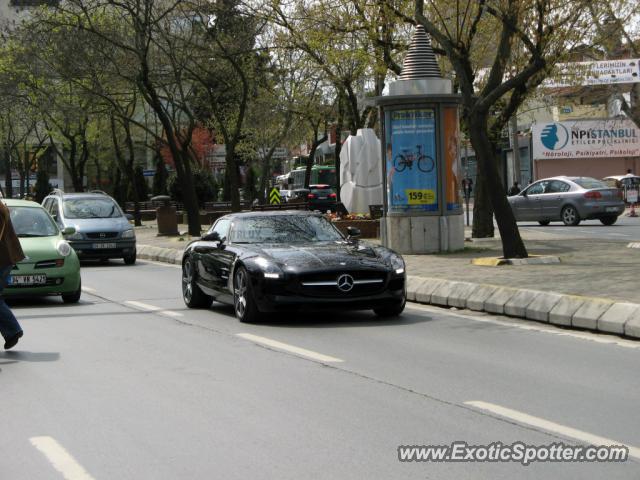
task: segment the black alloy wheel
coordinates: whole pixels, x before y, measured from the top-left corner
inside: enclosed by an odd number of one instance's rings
[[[237,318],[244,323],[252,323],[258,320],[259,311],[258,310],[253,295],[249,274],[245,267],[241,266],[235,271],[234,278],[234,308]]]
[[[186,305],[190,308],[207,308],[211,306],[213,298],[202,292],[196,282],[195,268],[194,267],[192,258],[189,257],[184,261],[182,269],[182,289],[183,299]]]

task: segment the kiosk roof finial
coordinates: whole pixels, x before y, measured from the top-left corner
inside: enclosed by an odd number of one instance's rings
[[[422,25],[418,24],[415,31],[410,44],[409,50],[404,60],[402,71],[399,78],[402,80],[411,80],[429,78],[442,78],[442,76],[431,44],[431,40],[429,36]]]

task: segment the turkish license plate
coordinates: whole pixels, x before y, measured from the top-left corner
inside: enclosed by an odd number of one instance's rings
[[[618,210],[618,208],[616,207],[606,207],[606,212],[617,212]]]
[[[8,277],[7,284],[10,286],[28,286],[45,285],[48,277],[44,274],[40,274],[38,275],[12,275]]]
[[[93,249],[113,249],[117,248],[117,244],[115,243],[94,243],[93,245]]]

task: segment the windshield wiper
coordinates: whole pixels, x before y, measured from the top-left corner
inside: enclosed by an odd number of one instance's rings
[[[17,236],[22,238],[23,237],[28,237],[26,238],[33,237],[37,237],[46,236],[44,235],[38,234],[22,233],[20,234],[17,235]]]

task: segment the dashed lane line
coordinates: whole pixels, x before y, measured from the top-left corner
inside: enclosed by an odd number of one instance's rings
[[[507,418],[521,424],[526,425],[557,434],[561,436],[571,438],[595,446],[610,446],[615,445],[627,447],[630,456],[640,460],[640,448],[614,440],[589,433],[515,410],[491,403],[482,401],[466,401],[465,404],[484,411],[490,412],[501,417]]]
[[[31,444],[42,453],[56,470],[61,473],[65,480],[95,480],[74,458],[68,451],[53,438],[48,436],[39,436],[30,438]]]
[[[271,348],[314,360],[324,363],[342,363],[344,360],[302,348],[291,345],[267,338],[247,333],[238,333],[236,336],[260,345],[266,346]]]
[[[136,301],[125,301],[124,303],[135,308],[146,311],[157,313],[171,317],[177,318],[178,317],[182,317],[184,314],[170,310],[164,309],[160,307]]]

